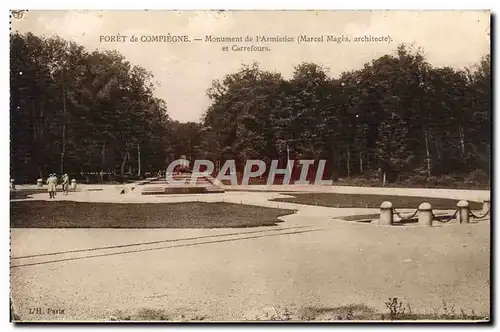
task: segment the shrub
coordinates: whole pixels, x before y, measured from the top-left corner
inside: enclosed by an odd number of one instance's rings
[[[468,174],[464,179],[466,183],[481,184],[488,184],[489,182],[489,174],[485,172],[486,171],[480,169],[476,169]]]
[[[364,187],[368,187],[379,186],[381,185],[381,183],[378,179],[374,178],[366,178],[362,177],[360,178],[355,178],[349,179],[348,183],[348,185]]]
[[[441,179],[438,178],[434,176],[431,176],[426,178],[426,186],[429,187],[435,187],[439,184]]]
[[[403,182],[403,184],[408,185],[418,185],[425,186],[427,183],[427,176],[418,174],[414,174],[416,175],[411,175],[406,178]]]

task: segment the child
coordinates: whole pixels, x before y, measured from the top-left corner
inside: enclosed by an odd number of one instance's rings
[[[68,195],[69,189],[69,178],[67,174],[64,174],[62,178],[62,186],[64,195]]]

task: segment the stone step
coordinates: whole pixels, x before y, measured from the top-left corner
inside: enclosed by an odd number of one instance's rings
[[[191,177],[173,177],[174,182],[175,181],[179,181],[181,180],[184,181],[189,182],[191,181]],[[158,182],[166,183],[167,181],[167,179],[163,178],[164,179],[160,179],[149,182],[152,183],[160,183]],[[200,181],[211,182],[209,179],[205,178],[196,178],[196,181]]]
[[[144,187],[143,189],[142,187],[142,192],[152,192],[163,191],[164,189],[164,187]]]
[[[200,185],[209,186],[214,185],[210,182],[206,181],[198,181],[192,184],[190,181],[185,181],[187,182],[176,184],[177,183],[159,182],[150,183],[146,185],[144,185],[144,187],[149,186],[183,186]]]
[[[221,188],[216,186],[212,186],[210,187],[206,187],[206,192],[209,193],[224,193],[224,190]]]
[[[212,181],[205,177],[197,177],[195,183],[191,184],[192,173],[183,173],[181,174],[175,174],[171,177],[176,181],[184,180],[184,183],[179,184],[169,183],[165,177],[158,178],[143,184],[142,191],[142,195],[153,195],[176,194],[188,194],[211,193],[221,193],[225,190],[213,185]]]
[[[206,187],[166,187],[161,189],[164,189],[162,190],[144,191],[143,190],[142,195],[158,195],[179,194],[199,194],[208,192]]]

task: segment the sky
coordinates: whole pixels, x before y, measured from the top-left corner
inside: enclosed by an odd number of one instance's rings
[[[116,49],[134,65],[140,65],[153,73],[156,83],[155,96],[165,100],[170,118],[183,122],[198,120],[211,103],[205,92],[214,80],[236,71],[244,64],[259,63],[262,69],[281,72],[285,78],[290,78],[295,66],[303,62],[312,62],[328,67],[330,76],[337,77],[344,71],[361,68],[365,63],[383,55],[393,53],[399,43],[411,44],[422,48],[431,64],[438,67],[447,66],[462,68],[476,64],[482,56],[490,53],[490,13],[485,11],[249,11],[78,11],[28,11],[19,19],[12,19],[12,31],[28,32],[49,37],[56,35],[84,46],[90,51],[97,49]],[[269,37],[284,36],[294,38],[294,42],[282,43],[240,42],[205,42],[206,36],[221,37],[247,37],[263,36]],[[140,41],[141,37],[169,36],[188,36],[189,42],[177,43]],[[221,50],[225,45],[231,49],[233,45],[248,47],[252,45],[265,46],[271,50],[261,52],[229,51]],[[364,36],[385,37],[390,41],[368,42],[354,42],[354,37]],[[326,41],[326,35],[350,37],[351,42],[336,43]],[[299,36],[323,37],[323,41],[297,43]],[[106,42],[110,36],[127,36],[126,42]],[[138,42],[129,41],[131,36],[137,36]]]

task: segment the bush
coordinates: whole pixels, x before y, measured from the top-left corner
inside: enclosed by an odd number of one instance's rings
[[[426,178],[426,186],[429,187],[435,187],[441,183],[442,181],[442,179],[434,176],[431,176]]]
[[[428,171],[426,167],[418,167],[411,172],[407,172],[400,174],[399,179],[399,183],[403,184],[407,186],[416,186],[432,188],[440,186],[449,187],[455,187],[458,181],[454,175],[429,176]]]
[[[427,176],[418,174],[414,174],[416,175],[411,175],[407,177],[406,178],[402,183],[405,185],[418,185],[423,186],[427,185]]]
[[[485,172],[486,171],[480,169],[476,169],[468,174],[465,178],[464,180],[466,183],[477,184],[489,184],[489,174]]]
[[[353,178],[349,181],[349,185],[364,187],[371,187],[380,186],[383,184],[382,183],[379,179],[375,178],[361,177],[363,178]]]
[[[333,181],[333,185],[338,186],[349,186],[370,187],[382,186],[382,181],[376,177],[371,174],[365,174],[354,177],[339,178],[335,181]],[[310,181],[314,183],[314,180]]]

